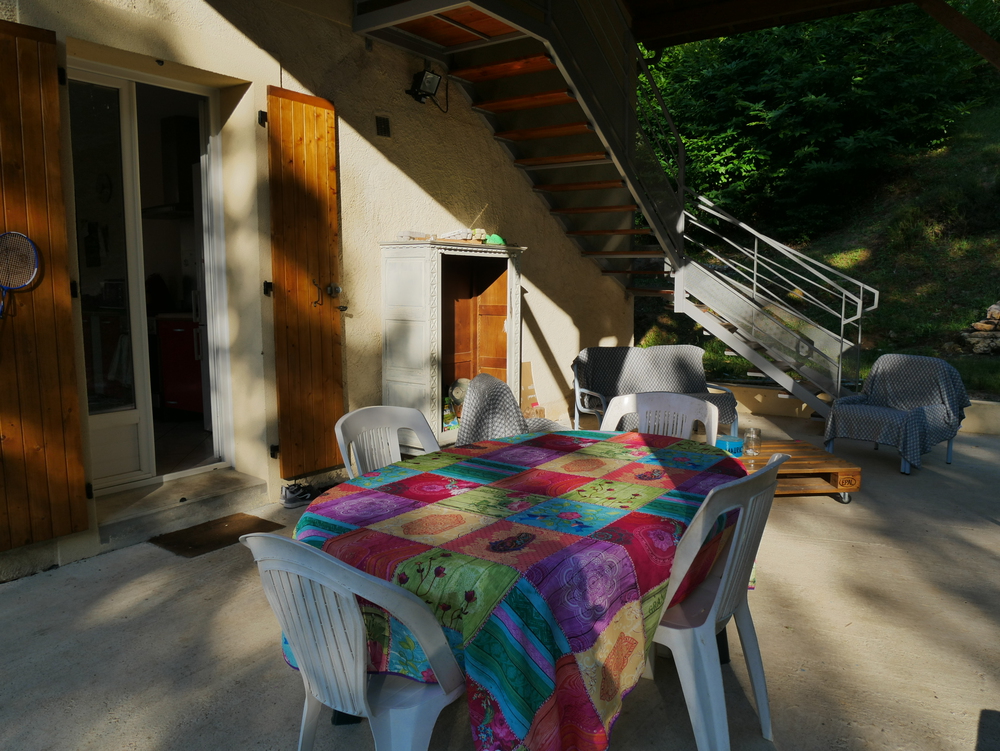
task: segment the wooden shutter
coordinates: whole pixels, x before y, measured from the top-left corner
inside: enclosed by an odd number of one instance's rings
[[[0,323],[0,551],[88,529],[88,522],[78,395],[75,371],[75,347],[68,266],[67,233],[61,174],[59,92],[55,34],[51,31],[0,21],[0,216],[0,231],[19,231],[32,239],[41,252],[40,273],[32,288],[8,294],[7,309]]]
[[[325,100],[274,87],[268,87],[269,166],[274,316],[281,477],[288,479],[323,470],[343,463],[336,444],[334,425],[343,412],[340,299],[326,294],[327,285],[339,285],[339,246],[336,121],[333,105]]]

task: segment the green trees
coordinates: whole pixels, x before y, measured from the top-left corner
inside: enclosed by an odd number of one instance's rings
[[[913,4],[684,45],[666,50],[653,72],[687,148],[689,186],[721,203],[743,220],[786,240],[801,238],[837,225],[840,214],[854,201],[866,195],[899,157],[933,146],[946,136],[953,123],[998,89],[996,71]],[[992,34],[1000,30],[996,0],[967,0],[961,9]]]

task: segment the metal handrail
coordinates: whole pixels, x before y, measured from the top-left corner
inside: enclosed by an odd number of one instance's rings
[[[763,234],[737,219],[704,196],[696,195],[690,191],[705,212],[717,217],[744,231],[773,248],[799,265],[809,268],[823,279],[844,293],[859,301],[863,300],[866,291],[873,295],[873,304],[863,310],[868,313],[878,307],[878,290],[840,271],[789,247]],[[847,282],[858,287],[859,294],[855,295],[849,290],[832,281],[831,276],[838,277]],[[689,214],[689,218],[694,218],[694,214]]]
[[[841,326],[860,320],[863,314],[877,308],[879,296],[877,289],[805,255],[766,236],[718,209],[706,199],[699,197],[700,202],[714,209],[706,212],[725,221],[754,238],[752,247],[742,244],[700,221],[692,212],[688,212],[689,226],[708,232],[738,254],[750,260],[748,266],[689,236],[688,241],[695,241],[698,246],[728,267],[737,271],[748,280],[756,291],[765,279],[786,293],[798,293],[798,299],[841,319]],[[811,286],[837,302],[825,302],[815,294],[802,290],[803,285]],[[778,259],[762,254],[761,244],[766,248],[778,252]]]

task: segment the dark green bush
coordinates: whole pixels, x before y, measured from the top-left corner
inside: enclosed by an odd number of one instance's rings
[[[786,240],[801,239],[842,223],[844,212],[856,201],[868,195],[900,158],[943,142],[953,124],[999,88],[996,70],[914,5],[899,6],[684,45],[666,50],[653,72],[684,141],[688,157],[688,184],[751,224]],[[957,4],[990,33],[1000,30],[996,0],[970,0]],[[899,226],[904,234],[918,230]]]

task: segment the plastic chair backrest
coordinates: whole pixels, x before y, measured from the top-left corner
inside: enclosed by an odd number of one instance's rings
[[[423,413],[414,408],[395,406],[369,406],[344,414],[335,425],[336,438],[349,477],[354,478],[401,460],[399,430],[408,429],[414,432],[424,452],[438,451],[440,447]],[[357,468],[357,473],[352,466],[351,448],[353,451],[353,461]]]
[[[288,641],[307,688],[321,703],[348,714],[369,717],[379,709],[368,704],[367,637],[363,616],[356,597],[361,597],[384,609],[408,628],[424,652],[443,692],[448,693],[464,683],[464,677],[438,621],[420,598],[396,585],[360,571],[308,544],[273,534],[253,533],[239,539],[251,549],[258,567],[265,594]]]
[[[718,523],[734,510],[739,514],[731,536],[708,575],[687,597],[692,598],[701,590],[714,591],[714,601],[699,613],[699,625],[707,621],[721,622],[729,618],[745,596],[753,565],[773,500],[779,466],[790,457],[784,454],[774,454],[764,468],[752,474],[713,489],[699,508],[676,548],[669,583],[664,602],[664,611],[671,606],[704,544],[715,534],[723,530]]]
[[[456,445],[460,446],[481,441],[529,433],[528,425],[512,392],[506,383],[488,374],[479,374],[470,382],[462,408]]]
[[[705,425],[708,443],[714,447],[718,434],[719,412],[716,406],[702,399],[677,393],[663,392],[649,392],[618,396],[612,399],[601,424],[601,431],[615,431],[624,416],[634,413],[638,415],[638,432],[649,433],[687,439],[691,437],[695,420]]]

